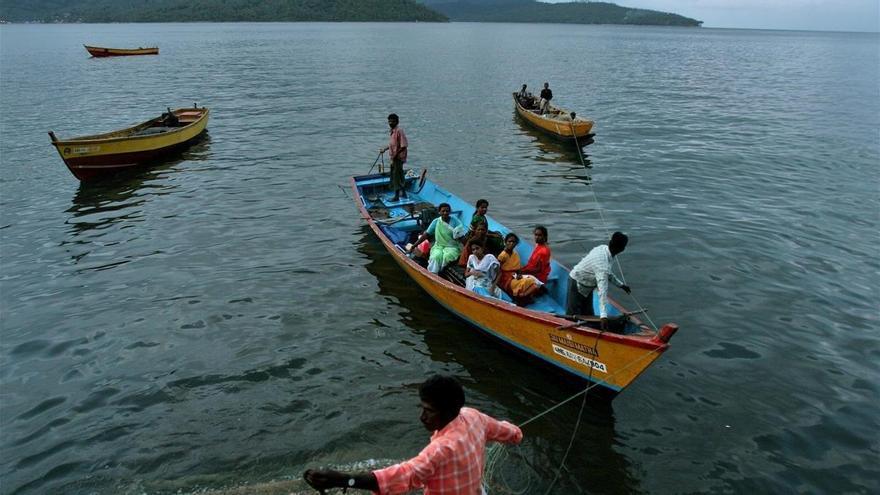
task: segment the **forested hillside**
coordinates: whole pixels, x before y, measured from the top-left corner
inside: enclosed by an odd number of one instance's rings
[[[445,22],[446,17],[413,0],[1,0],[0,5],[0,19],[12,22],[180,22],[203,21],[406,21]]]
[[[622,7],[613,3],[597,2],[544,3],[532,0],[422,0],[426,5],[444,14],[454,21],[513,22],[571,23],[588,24],[670,25],[679,26],[699,26],[703,22],[676,14],[660,12],[651,10]]]

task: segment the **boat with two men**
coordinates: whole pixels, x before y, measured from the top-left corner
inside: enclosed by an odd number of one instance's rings
[[[51,142],[73,175],[81,181],[93,180],[136,168],[167,155],[191,143],[205,131],[208,122],[209,112],[208,108],[195,106],[188,108],[171,109],[157,117],[131,127],[102,134],[84,136],[67,139],[58,139],[53,131],[49,131]]]
[[[407,275],[438,303],[479,330],[556,368],[576,377],[598,385],[612,397],[623,390],[651,365],[669,346],[668,341],[679,327],[670,323],[656,331],[639,320],[636,312],[629,312],[610,297],[608,311],[609,330],[605,331],[600,328],[599,318],[567,315],[565,310],[569,279],[569,269],[555,261],[551,261],[551,270],[542,291],[525,306],[519,306],[510,300],[494,297],[487,292],[467,289],[460,278],[449,269],[434,274],[408,255],[407,246],[417,240],[436,214],[436,206],[444,202],[451,207],[451,215],[467,226],[476,208],[427,178],[424,169],[419,177],[407,173],[406,197],[394,202],[388,174],[372,174],[352,177],[351,182],[355,200],[362,216],[388,252]],[[535,247],[524,241],[514,247],[521,260],[527,260]],[[490,216],[486,216],[489,229],[504,236],[511,231]],[[594,309],[598,303],[598,296],[594,295]]]
[[[121,48],[112,48],[84,45],[85,49],[94,57],[103,58],[103,57],[124,56],[149,55],[158,55],[159,51],[158,47]]]
[[[515,91],[513,97],[516,112],[522,119],[533,127],[555,138],[568,141],[573,140],[582,145],[587,144],[589,138],[594,135],[590,133],[594,125],[594,121],[578,116],[572,112],[550,104],[545,112],[540,112],[540,99],[532,94],[522,97]]]

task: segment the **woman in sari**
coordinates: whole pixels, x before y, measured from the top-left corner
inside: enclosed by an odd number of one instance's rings
[[[428,270],[434,273],[440,273],[445,266],[459,258],[461,250],[461,245],[456,239],[465,233],[461,222],[451,215],[451,206],[446,203],[441,203],[438,207],[439,217],[435,218],[423,234],[413,244],[417,246],[430,236],[434,236],[434,241],[430,249],[428,260]]]
[[[472,254],[469,257],[465,271],[466,280],[465,287],[469,290],[477,292],[476,288],[484,288],[489,295],[497,298],[501,297],[500,290],[497,286],[500,273],[500,266],[498,260],[491,254],[485,252],[481,244],[477,241],[471,241],[469,248]]]
[[[501,264],[498,286],[521,303],[528,301],[543,284],[536,278],[530,275],[521,275],[520,271],[522,267],[520,258],[514,249],[519,242],[518,236],[513,233],[509,233],[505,238],[505,248],[499,255],[497,259]]]

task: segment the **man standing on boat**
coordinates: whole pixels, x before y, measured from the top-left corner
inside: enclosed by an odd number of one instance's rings
[[[427,430],[433,432],[430,442],[415,458],[377,471],[353,474],[330,470],[306,470],[303,476],[307,483],[319,491],[337,487],[370,490],[381,495],[405,494],[417,489],[424,489],[424,495],[479,495],[483,493],[482,480],[486,442],[491,441],[518,444],[522,439],[521,429],[510,423],[497,420],[472,408],[464,407],[464,391],[458,381],[449,376],[435,375],[418,387],[421,404],[420,420]]]
[[[549,88],[549,83],[545,81],[544,86],[540,93],[541,102],[540,100],[540,109],[542,114],[546,114],[553,96],[552,92]]]
[[[408,144],[406,136],[403,130],[399,125],[399,117],[393,113],[388,116],[388,122],[390,129],[390,137],[388,146],[380,149],[379,153],[390,152],[391,165],[390,178],[390,185],[394,193],[392,201],[397,202],[401,197],[406,198],[404,173],[403,166],[407,158],[407,148]]]
[[[603,330],[607,325],[607,292],[609,279],[629,295],[631,289],[614,275],[612,269],[612,261],[614,257],[624,251],[629,238],[621,232],[614,232],[608,244],[595,247],[571,270],[570,274],[566,313],[570,315],[594,315],[592,300],[592,291],[598,288],[600,317]]]

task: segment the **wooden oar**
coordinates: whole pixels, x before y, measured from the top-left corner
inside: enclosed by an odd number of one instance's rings
[[[577,320],[572,323],[557,327],[557,330],[561,330],[576,327],[586,323],[601,323],[601,319],[599,316],[577,315],[559,315],[563,318]],[[646,312],[646,309],[640,309],[642,310],[626,312],[608,319],[621,320],[633,315]]]

